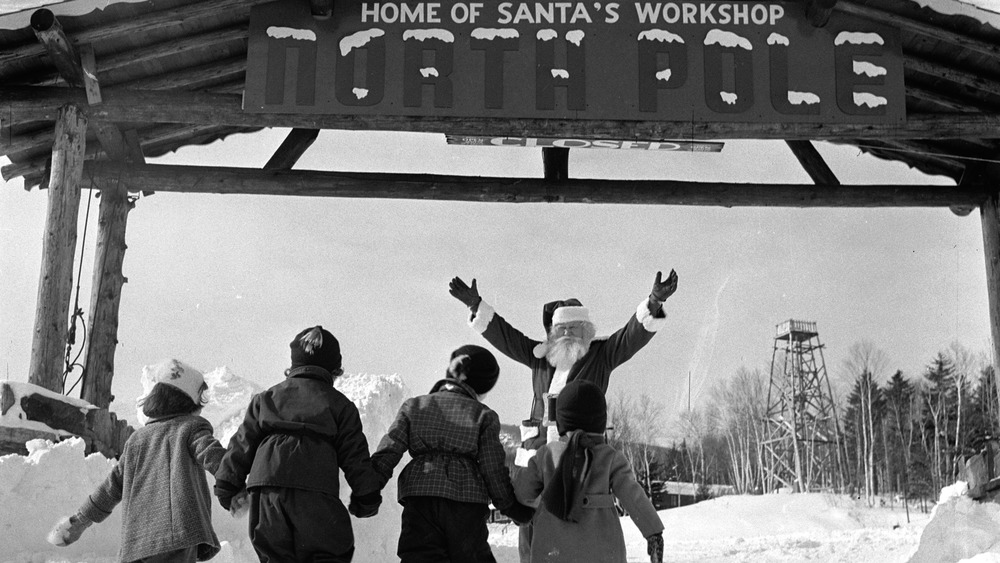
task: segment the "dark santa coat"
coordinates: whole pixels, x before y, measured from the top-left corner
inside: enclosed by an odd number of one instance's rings
[[[649,312],[648,299],[642,301],[625,325],[610,336],[595,338],[591,343],[588,352],[572,366],[568,374],[567,382],[579,379],[597,384],[606,394],[612,370],[628,360],[651,340],[656,331],[666,325],[666,316],[661,307],[656,316]],[[533,390],[533,399],[530,417],[532,421],[541,421],[544,411],[544,394],[548,392],[555,371],[546,358],[548,343],[529,338],[512,326],[487,303],[482,301],[470,321],[470,326],[485,337],[497,350],[514,360],[529,367],[531,371]],[[525,441],[524,448],[536,449],[545,443],[546,435],[540,431],[537,437]]]

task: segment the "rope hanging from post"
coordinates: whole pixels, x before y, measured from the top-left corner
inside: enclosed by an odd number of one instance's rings
[[[81,243],[73,311],[67,336],[67,343],[65,357],[65,366],[62,380],[63,394],[68,395],[85,379],[86,369],[84,365],[79,363],[79,359],[86,348],[85,344],[87,339],[85,322],[82,329],[83,335],[80,347],[75,357],[71,361],[72,349],[76,342],[76,333],[77,321],[83,319],[84,312],[79,303],[81,285],[82,267],[91,210],[91,203],[94,197],[94,181],[92,176],[88,196],[83,235]],[[69,375],[78,366],[81,370],[80,375],[71,387],[67,391],[66,384]]]

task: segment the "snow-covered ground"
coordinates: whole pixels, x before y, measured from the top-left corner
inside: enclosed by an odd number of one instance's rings
[[[878,562],[947,563],[951,562],[1000,563],[1000,504],[974,502],[964,495],[961,482],[942,491],[942,497],[932,513],[923,513],[912,505],[908,512],[900,505],[871,508],[849,497],[824,494],[779,494],[763,496],[726,496],[689,506],[659,512],[665,526],[666,562]],[[118,549],[120,520],[118,511],[104,523],[90,527],[78,543],[61,549],[46,543],[45,534],[60,517],[71,513],[106,475],[114,462],[95,454],[85,458],[82,440],[72,439],[55,444],[41,439],[29,442],[29,456],[12,455],[0,457],[0,562],[113,562]],[[399,404],[409,393],[398,376],[353,375],[340,379],[337,387],[358,404],[369,440],[374,447],[394,416]],[[394,481],[383,492],[385,501],[377,517],[354,521],[357,546],[355,561],[380,563],[394,560],[400,510],[396,502]],[[205,375],[212,389],[211,402],[204,410],[221,439],[231,435],[251,394],[258,389],[222,368]],[[220,563],[240,563],[257,561],[247,538],[246,519],[235,519],[213,506],[213,522],[224,548],[214,560]],[[490,540],[499,563],[517,563],[517,530],[514,525],[492,524]],[[645,542],[628,518],[622,519],[630,562],[647,561]]]

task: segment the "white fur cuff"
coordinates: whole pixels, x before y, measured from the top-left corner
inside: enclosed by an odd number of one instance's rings
[[[656,332],[666,326],[667,316],[660,306],[663,313],[663,317],[655,317],[649,312],[648,297],[638,305],[636,312],[637,319],[648,332]]]
[[[484,301],[480,301],[479,305],[476,312],[472,318],[470,319],[469,326],[478,333],[482,334],[492,320],[495,314],[495,310],[490,305]]]

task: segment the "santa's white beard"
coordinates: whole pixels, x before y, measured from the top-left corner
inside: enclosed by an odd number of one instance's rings
[[[568,336],[563,336],[549,342],[548,350],[546,353],[546,358],[551,365],[560,370],[568,370],[581,358],[586,354],[589,349],[589,343],[580,338]]]

